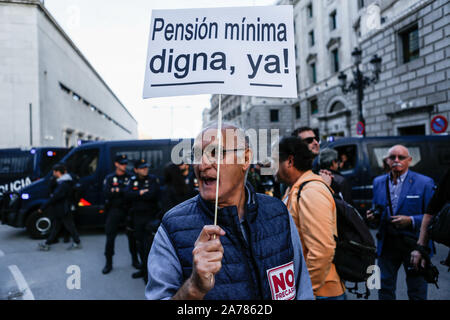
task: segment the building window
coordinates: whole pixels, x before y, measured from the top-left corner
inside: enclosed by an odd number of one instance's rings
[[[60,85],[59,83],[60,87],[65,93],[70,94],[71,92],[71,90],[62,84],[60,82]]]
[[[337,47],[336,49],[335,49],[331,51],[332,67],[333,72],[335,73],[339,72],[339,51]]]
[[[72,94],[73,100],[78,101],[82,98],[78,95],[79,94],[74,93]]]
[[[311,63],[310,66],[310,79],[311,83],[315,84],[316,82],[317,84],[317,78],[316,67],[316,63]]]
[[[419,39],[418,26],[416,25],[406,30],[399,33],[401,43],[402,53],[402,57],[403,63],[407,63],[418,58],[419,56]]]
[[[335,30],[337,27],[337,14],[336,10],[332,12],[329,17],[330,17],[330,30]]]
[[[312,18],[313,16],[313,7],[312,2],[308,4],[307,9],[307,16],[308,18]]]
[[[59,83],[61,90],[68,94],[72,96],[72,99],[76,101],[80,101],[87,107],[92,111],[97,111],[99,115],[103,116],[102,117],[111,121],[116,125],[122,129],[130,134],[131,134],[131,131],[127,129],[123,126],[118,123],[109,116],[103,113],[103,112],[93,105],[88,101],[73,91],[63,84]],[[66,144],[67,146],[67,142],[66,140]]]
[[[299,119],[301,118],[300,105],[299,103],[298,103],[294,105],[295,109],[295,119]]]
[[[317,98],[312,98],[314,99],[309,100],[311,115],[313,115],[318,114],[319,110],[318,107],[318,103]]]
[[[358,8],[359,11],[361,9],[364,8],[365,4],[364,6],[364,0],[357,0]]]
[[[279,110],[277,109],[271,109],[270,112],[270,121],[273,122],[279,122]]]
[[[335,102],[332,106],[330,110],[330,113],[336,113],[334,112],[344,111],[345,109],[345,107],[343,103],[338,101],[339,102]]]
[[[315,41],[314,30],[311,30],[309,33],[309,46],[311,47],[315,45]]]

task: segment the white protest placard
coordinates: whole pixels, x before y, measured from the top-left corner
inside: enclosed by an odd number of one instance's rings
[[[151,20],[143,95],[144,98],[202,94],[225,94],[276,97],[297,98],[294,41],[293,10],[291,5],[280,6],[163,10],[153,10]]]

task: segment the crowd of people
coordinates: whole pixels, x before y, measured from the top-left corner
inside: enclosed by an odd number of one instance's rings
[[[196,180],[188,164],[175,165],[169,162],[164,169],[164,184],[162,184],[156,176],[149,173],[149,163],[144,159],[140,159],[134,162],[133,174],[127,171],[129,161],[126,155],[117,155],[114,161],[115,171],[105,177],[103,189],[105,200],[105,208],[106,217],[105,228],[106,240],[104,253],[106,262],[102,270],[102,274],[109,274],[113,269],[113,257],[115,253],[115,240],[122,226],[124,226],[131,258],[131,265],[138,270],[132,274],[132,278],[143,278],[147,284],[147,260],[154,236],[157,230],[163,214],[178,204],[196,195]],[[51,219],[51,231],[45,242],[39,243],[38,250],[49,251],[51,245],[58,242],[58,236],[64,233],[65,242],[69,242],[71,237],[73,241],[68,250],[82,249],[81,241],[74,222],[74,200],[75,184],[74,177],[68,173],[64,164],[57,164],[52,168],[53,175],[50,198],[38,209],[41,213],[45,211]]]
[[[277,184],[283,186],[278,189],[279,197],[270,195],[265,188],[264,177],[259,174],[260,165],[252,165],[253,151],[247,140],[243,149],[224,149],[213,154],[204,152],[206,148],[217,150],[216,127],[212,126],[203,130],[195,141],[194,147],[202,151],[201,161],[193,165],[168,163],[164,169],[164,185],[156,176],[149,174],[149,164],[143,159],[134,162],[134,175],[127,173],[128,158],[119,154],[114,161],[115,171],[106,177],[104,184],[107,218],[105,228],[106,238],[104,275],[113,270],[114,244],[120,225],[125,224],[132,264],[138,271],[132,274],[134,278],[143,278],[146,284],[145,296],[149,299],[294,299],[346,300],[348,290],[336,267],[334,258],[338,233],[335,194],[352,206],[351,185],[339,171],[345,170],[345,159],[333,149],[320,150],[320,139],[313,129],[306,127],[295,130],[290,137],[282,137],[278,143],[278,152],[272,160],[278,162],[278,169],[274,177]],[[417,270],[426,268],[427,258],[433,254],[433,247],[426,230],[432,218],[449,200],[449,172],[436,190],[434,180],[409,169],[412,158],[406,146],[396,145],[391,147],[384,159],[385,173],[373,181],[373,208],[365,213],[367,222],[377,229],[377,263],[381,272],[381,289],[377,291],[380,300],[396,299],[397,272],[402,264],[405,268],[408,297],[413,300],[427,300],[427,282]],[[63,224],[73,239],[72,249],[82,248],[73,220],[71,210],[63,200],[70,192],[71,179],[63,165],[53,167],[55,187],[51,197],[39,210],[53,208],[54,220],[49,238],[39,247],[46,251],[55,240]],[[245,135],[242,129],[226,124],[222,126],[223,145],[227,146],[227,139],[238,139]],[[216,190],[218,177],[217,214],[215,214]],[[220,177],[218,167],[218,157],[220,157]],[[229,129],[236,133],[230,136]]]

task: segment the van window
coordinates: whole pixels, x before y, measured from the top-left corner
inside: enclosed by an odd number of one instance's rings
[[[352,170],[355,168],[357,159],[357,146],[355,145],[345,145],[347,146],[342,146],[334,147],[334,148],[338,153],[339,161],[340,161],[339,165],[340,171],[347,171]]]
[[[114,150],[112,153],[112,160],[118,155],[126,155],[128,159],[128,164],[126,169],[133,173],[134,162],[140,159],[145,159],[150,165],[150,169],[157,169],[163,166],[163,150],[156,150],[143,149],[139,150]]]
[[[439,165],[446,166],[450,165],[450,149],[448,143],[441,143],[437,144],[437,142],[435,146],[436,147],[432,148],[432,152],[434,148],[434,151],[436,152]]]
[[[112,159],[114,162],[116,155],[126,155],[128,160],[127,171],[132,172],[133,172],[134,164],[135,161],[139,159],[140,159],[140,151],[120,151],[113,153]]]
[[[24,152],[23,154],[12,154],[2,153],[0,156],[0,174],[4,175],[31,174],[33,170],[33,165],[34,155],[28,152]]]
[[[163,164],[163,151],[161,150],[147,150],[143,152],[142,157],[150,164],[150,168],[153,169],[155,169],[161,167]]]
[[[40,164],[40,177],[44,176],[50,171],[54,164],[58,163],[64,156],[67,152],[68,151],[59,150],[55,151],[51,150],[43,150],[42,153]]]
[[[91,175],[97,170],[99,158],[99,149],[84,149],[78,151],[71,155],[71,157],[66,160],[66,164],[69,172],[78,175],[80,178]]]

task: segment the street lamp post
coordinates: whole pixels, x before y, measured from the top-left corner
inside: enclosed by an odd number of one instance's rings
[[[382,59],[375,54],[370,61],[372,68],[372,73],[371,77],[364,76],[360,68],[362,60],[362,52],[359,48],[355,48],[352,53],[352,56],[354,64],[352,72],[353,72],[353,81],[347,85],[347,75],[342,71],[338,77],[340,82],[340,86],[344,94],[351,92],[356,91],[357,97],[359,118],[359,122],[363,124],[363,137],[367,136],[366,135],[365,124],[365,120],[363,116],[363,111],[362,109],[363,105],[364,93],[364,89],[370,85],[378,82],[381,69],[381,65]]]

